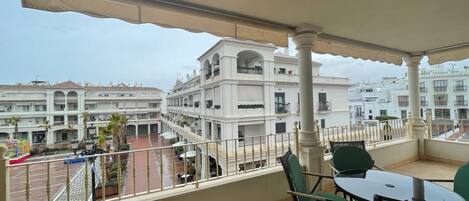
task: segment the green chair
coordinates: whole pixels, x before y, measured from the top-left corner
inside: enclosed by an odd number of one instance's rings
[[[458,194],[466,200],[469,200],[469,163],[466,163],[466,164],[459,168],[454,178],[454,180],[432,179],[427,179],[427,181],[436,182],[453,182],[454,184],[453,191]]]
[[[294,201],[345,201],[347,200],[331,193],[323,192],[314,192],[323,178],[333,179],[333,177],[329,176],[312,173],[307,173],[303,171],[296,156],[292,154],[290,148],[280,159],[282,165],[289,184],[290,189],[287,193],[291,194]],[[314,176],[319,177],[311,192],[308,192],[306,188],[306,180],[305,175]]]
[[[369,170],[374,168],[372,167],[378,168],[376,169],[382,170],[382,169],[374,165],[374,161],[370,155],[366,150],[357,147],[347,146],[343,146],[334,151],[333,156],[331,160],[330,166],[334,171],[336,173],[359,170]]]

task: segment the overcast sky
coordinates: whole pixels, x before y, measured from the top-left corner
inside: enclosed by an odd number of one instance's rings
[[[178,75],[183,78],[186,73],[191,73],[193,69],[198,69],[199,65],[196,58],[217,42],[220,38],[204,33],[193,33],[178,29],[163,28],[149,24],[137,25],[114,19],[103,19],[90,17],[82,14],[69,12],[63,13],[55,13],[22,8],[20,1],[0,1],[0,84],[12,84],[20,82],[28,82],[35,79],[55,82],[70,80],[78,82],[87,82],[105,84],[122,82],[129,83],[140,83],[147,86],[154,86],[166,90],[170,89]],[[327,55],[313,55],[314,60],[323,64],[320,71],[323,75],[347,77],[353,82],[362,81],[375,81],[384,76],[403,76],[406,68],[387,64]]]

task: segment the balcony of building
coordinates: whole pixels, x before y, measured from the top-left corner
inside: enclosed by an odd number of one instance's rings
[[[468,105],[468,101],[466,100],[455,100],[454,105],[455,106],[460,107],[467,106]]]
[[[428,92],[428,87],[424,87],[420,86],[419,89],[420,92]]]
[[[282,103],[275,103],[275,113],[278,114],[289,114],[290,112],[290,104]]]
[[[420,104],[422,107],[427,107],[428,105],[428,101],[424,100],[422,100],[421,99]]]
[[[447,86],[434,86],[434,91],[437,92],[446,92],[447,90]]]
[[[317,111],[320,112],[328,112],[332,111],[332,103],[329,101],[325,101],[327,102],[318,102],[317,106],[318,105]]]
[[[454,86],[454,87],[453,91],[456,92],[466,92],[467,90],[467,86],[465,85],[458,85]]]
[[[263,74],[263,69],[262,64],[263,60],[262,55],[254,51],[248,50],[238,53],[237,58],[237,73],[242,74],[253,74],[258,75]]]
[[[447,106],[447,102],[449,101],[446,100],[435,100],[434,102],[435,106]]]
[[[192,131],[164,118],[163,123],[166,130],[170,129],[180,139],[187,139],[190,143],[180,143],[174,146],[171,145],[120,153],[105,154],[98,156],[100,160],[114,160],[119,155],[121,161],[128,157],[126,165],[119,168],[130,170],[138,170],[121,176],[118,181],[113,183],[98,175],[97,180],[99,184],[120,189],[126,189],[106,196],[105,200],[162,200],[166,201],[195,200],[218,200],[222,197],[226,200],[243,200],[280,201],[291,200],[290,194],[285,193],[289,186],[280,163],[276,158],[286,152],[288,148],[297,153],[298,131],[286,133],[267,135],[243,136],[237,138],[208,141],[212,136],[201,137]],[[409,135],[406,120],[392,120],[375,124],[362,124],[318,129],[321,142],[325,147],[321,168],[324,175],[331,175],[329,141],[347,141],[364,140],[368,151],[375,161],[376,165],[387,171],[422,178],[444,179],[453,178],[459,166],[469,159],[466,154],[469,150],[469,143],[465,142],[459,130],[454,129],[444,136],[426,137],[423,141],[425,158],[419,157],[419,141]],[[85,181],[83,175],[91,176],[91,166],[63,166],[73,168],[63,181],[57,181],[46,175],[43,179],[52,181],[44,186],[16,185],[29,181],[27,177],[17,177],[16,174],[35,176],[41,172],[32,171],[51,162],[50,168],[58,168],[60,160],[54,159],[6,166],[10,173],[11,195],[19,199],[25,194],[17,192],[28,192],[29,200],[35,200],[47,196],[46,189],[51,188],[50,196],[54,199],[61,197],[91,197],[90,180]],[[76,130],[65,129],[54,132],[57,143],[62,144],[76,138]],[[322,190],[334,192],[335,188],[334,183],[325,181],[321,185]],[[56,185],[76,190],[62,191],[52,185]],[[174,154],[179,147],[184,151],[179,155]],[[157,165],[144,165],[139,169],[140,164],[153,164]],[[135,156],[140,160],[131,160]],[[451,189],[451,185],[442,184]],[[138,184],[136,188],[131,185]],[[390,125],[387,130],[385,125]]]

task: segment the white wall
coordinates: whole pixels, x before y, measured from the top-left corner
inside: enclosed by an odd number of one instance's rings
[[[441,160],[449,162],[458,163],[462,164],[469,161],[469,142],[458,142],[445,140],[431,139],[425,139],[424,143],[425,149],[425,155],[431,159],[437,160]]]

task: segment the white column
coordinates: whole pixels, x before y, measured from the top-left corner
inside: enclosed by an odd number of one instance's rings
[[[5,156],[6,152],[7,154],[8,149],[6,146],[2,145],[0,145],[0,200],[5,201],[9,201],[10,199],[10,193],[9,186],[10,188],[9,175],[9,169],[7,169],[8,161],[8,160]]]
[[[147,124],[147,128],[148,130],[147,134],[150,135],[151,133],[151,124]]]
[[[136,128],[135,136],[137,137],[139,132],[139,125],[138,124],[135,126]]]
[[[211,124],[211,139],[208,140],[213,140],[211,141],[215,140],[215,123],[212,119]]]
[[[312,63],[311,52],[316,38],[318,28],[310,25],[303,25],[296,28],[295,34],[293,37],[293,41],[295,42],[298,53],[299,62],[300,110],[300,119],[301,127],[299,139],[300,147],[300,163],[306,167],[306,171],[320,173],[322,172],[322,168],[324,152],[324,147],[320,147],[320,141],[319,134],[316,132],[314,118],[313,96]]]
[[[419,66],[422,56],[412,56],[404,59],[407,66],[408,74],[407,72],[408,84],[408,88],[410,108],[410,114],[408,118],[411,121],[410,124],[412,126],[409,130],[410,134],[413,138],[417,138],[419,142],[419,158],[424,159],[425,157],[424,150],[425,124],[420,116],[420,104],[419,81]]]

